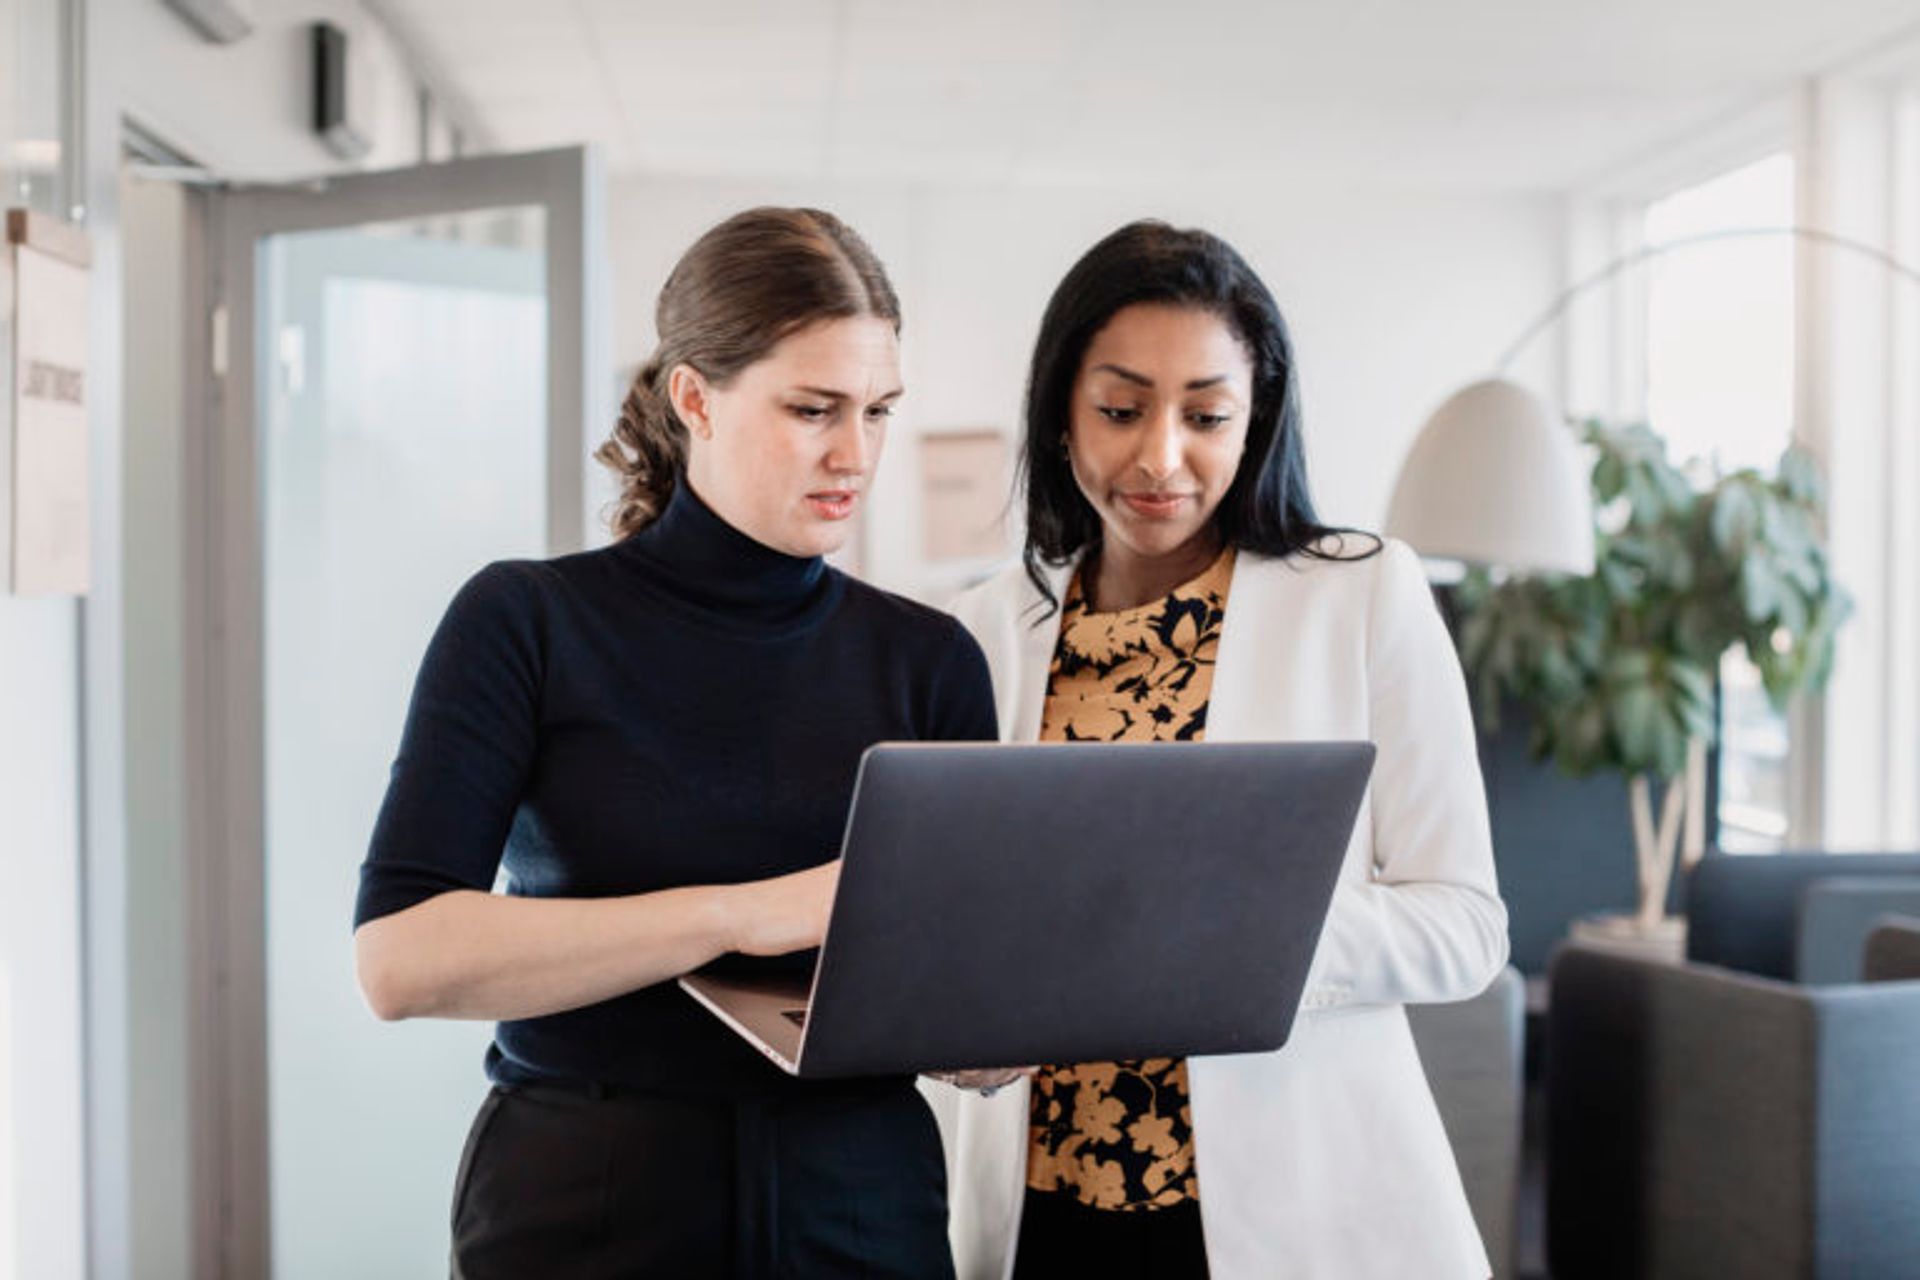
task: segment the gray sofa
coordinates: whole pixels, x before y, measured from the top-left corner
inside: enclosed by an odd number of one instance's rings
[[[1552,964],[1547,1043],[1547,1251],[1554,1280],[1648,1280],[1920,1277],[1920,923],[1877,928],[1866,946],[1870,972],[1889,981],[1810,986],[1701,963],[1667,964],[1579,946],[1563,949]]]
[[[1891,913],[1920,917],[1920,873],[1907,876],[1845,876],[1817,880],[1806,886],[1799,899],[1797,919],[1795,977],[1802,984],[1858,983],[1863,977],[1864,942],[1877,920]]]
[[[1452,1004],[1408,1006],[1407,1013],[1425,1073],[1438,1105],[1496,1280],[1506,1280],[1514,1274],[1515,1216],[1521,1149],[1522,1060],[1525,988],[1520,972],[1509,965],[1478,998]]]
[[[1800,977],[1799,966],[1810,952],[1821,953],[1842,941],[1830,938],[1804,940],[1803,920],[1808,894],[1838,879],[1909,879],[1913,887],[1920,887],[1920,854],[1886,853],[1865,854],[1787,853],[1760,855],[1733,855],[1714,853],[1695,866],[1686,883],[1687,957],[1690,961],[1724,967],[1759,976],[1788,980]],[[1859,938],[1855,936],[1845,963],[1857,963]]]
[[[1887,916],[1880,919],[1868,938],[1864,960],[1864,980],[1872,982],[1920,980],[1920,915],[1912,916]]]

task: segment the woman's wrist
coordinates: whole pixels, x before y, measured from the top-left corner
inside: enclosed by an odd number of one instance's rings
[[[690,887],[682,891],[687,897],[686,906],[694,922],[693,930],[709,960],[739,950],[745,926],[747,885],[708,885]]]

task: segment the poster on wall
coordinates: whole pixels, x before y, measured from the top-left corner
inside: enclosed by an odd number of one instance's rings
[[[1009,449],[1006,436],[995,429],[931,431],[919,440],[920,450],[924,556],[932,562],[992,559],[1004,554],[1006,546],[1005,514],[1008,498]]]
[[[9,590],[16,595],[85,595],[90,572],[86,391],[88,247],[82,231],[44,215],[17,209],[8,211],[6,223],[12,282],[10,439],[5,442],[10,464],[0,497],[3,501]]]

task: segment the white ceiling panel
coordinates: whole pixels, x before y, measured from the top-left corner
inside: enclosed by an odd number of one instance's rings
[[[1344,179],[1538,191],[1580,182],[1920,25],[1920,0],[1185,0],[700,0],[696,4],[648,0],[379,0],[379,6],[508,146],[542,146],[589,139],[607,143],[615,169],[751,177],[954,178],[1059,182]]]

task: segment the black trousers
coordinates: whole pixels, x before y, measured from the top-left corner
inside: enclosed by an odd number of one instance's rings
[[[1203,1280],[1209,1275],[1198,1202],[1190,1200],[1179,1205],[1148,1211],[1119,1212],[1089,1208],[1066,1194],[1028,1191],[1024,1199],[1013,1280],[1045,1280],[1085,1276],[1108,1280]]]
[[[616,1280],[667,1277],[677,1280],[802,1280],[818,1276],[951,1280],[944,1167],[938,1133],[925,1102],[911,1085],[759,1101],[707,1101],[544,1086],[495,1086],[469,1132],[454,1193],[452,1277],[457,1280]]]

